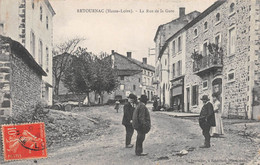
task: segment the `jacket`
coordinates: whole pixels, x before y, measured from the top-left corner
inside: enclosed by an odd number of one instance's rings
[[[122,122],[123,125],[132,125],[130,121],[132,120],[133,114],[135,108],[128,102],[124,105],[123,110],[124,112]]]
[[[144,103],[140,102],[139,103],[134,111],[133,116],[133,122],[132,124],[134,129],[138,131],[140,131],[144,133],[148,133],[150,131],[151,125],[151,121],[149,112],[147,108]]]
[[[199,120],[200,124],[203,123],[205,123],[209,125],[210,126],[216,126],[215,119],[214,111],[212,103],[208,102],[205,104],[204,104],[202,108],[200,113]]]

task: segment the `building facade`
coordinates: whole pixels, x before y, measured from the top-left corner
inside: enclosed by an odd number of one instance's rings
[[[218,93],[224,116],[228,116],[233,114],[251,118],[252,116],[253,95],[252,93],[253,89],[256,84],[257,76],[256,64],[258,63],[259,53],[259,11],[259,0],[245,0],[241,1],[230,0],[226,1],[218,1],[203,12],[196,20],[186,27],[187,31],[186,48],[186,71],[185,86],[186,90],[189,90],[191,95],[186,97],[191,103],[190,108],[192,112],[199,112],[202,102],[198,99],[205,94],[211,97],[212,93]],[[196,53],[203,56],[197,60],[191,57]]]
[[[51,5],[48,0],[35,1],[33,0],[0,0],[0,34],[6,36],[10,37],[14,40],[19,42],[28,50],[35,60],[44,70],[47,74],[47,76],[43,77],[42,82],[41,91],[42,99],[45,100],[48,105],[52,105],[52,60],[53,38],[53,27],[52,20],[55,13]]]
[[[260,0],[228,0],[226,1],[217,1],[198,16],[174,34],[166,41],[159,54],[162,60],[164,55],[169,55],[171,56],[168,68],[172,71],[172,82],[183,80],[183,85],[182,92],[184,96],[183,101],[184,111],[199,112],[202,106],[200,99],[203,95],[207,95],[211,98],[212,93],[217,93],[222,106],[223,115],[228,117],[233,115],[248,118],[256,118],[259,113],[259,72],[260,44],[259,40],[260,36],[260,9]],[[178,59],[178,51],[173,47],[180,36],[184,36],[184,50]],[[173,93],[178,94],[179,91],[173,88],[174,82],[172,85]],[[178,63],[182,59],[182,68]],[[167,80],[169,76],[161,77]],[[185,70],[176,69],[176,62],[177,68],[181,68]],[[179,72],[176,76],[176,70]]]
[[[112,51],[111,57],[113,62],[113,66],[117,71],[118,78],[119,82],[119,86],[118,89],[108,96],[110,100],[111,99],[126,99],[130,93],[136,94],[138,98],[139,97],[143,94],[147,95],[147,96],[150,102],[152,100],[155,93],[155,89],[153,84],[152,83],[152,79],[154,75],[155,71],[153,66],[147,64],[147,58],[143,58],[143,62],[141,62],[132,58],[131,53],[132,52],[127,52],[127,56],[122,55],[116,52]]]
[[[170,67],[172,63],[170,61],[171,56],[170,54],[172,50],[172,47],[168,49],[168,42],[169,38],[182,28],[188,23],[195,18],[201,13],[197,11],[194,11],[188,14],[185,14],[185,8],[179,8],[179,18],[175,19],[168,23],[159,26],[156,33],[154,40],[155,44],[155,71],[154,84],[156,84],[157,95],[161,98],[161,103],[167,107],[170,106],[171,102],[173,102],[171,98],[172,95],[171,92],[172,91],[171,86],[170,79],[171,81],[171,67]],[[183,38],[179,38],[179,42],[177,39],[176,44],[177,45],[179,45],[180,50],[183,50]],[[165,49],[162,52],[162,48],[166,46],[164,45],[167,45]],[[178,52],[182,52],[184,51],[180,51]]]
[[[41,67],[33,58],[29,52],[18,42],[6,37],[0,36],[0,97],[0,123],[6,123],[8,118],[17,115],[22,112],[31,108],[41,101],[41,91],[42,77],[47,75],[45,71]]]

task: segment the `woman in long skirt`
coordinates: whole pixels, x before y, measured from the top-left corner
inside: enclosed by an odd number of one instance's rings
[[[221,105],[220,101],[218,99],[218,95],[215,93],[213,93],[212,96],[213,100],[213,104],[215,117],[216,125],[215,127],[211,127],[211,131],[210,132],[211,136],[216,137],[220,136],[218,135],[223,135],[224,133],[223,124],[221,116],[222,116]]]

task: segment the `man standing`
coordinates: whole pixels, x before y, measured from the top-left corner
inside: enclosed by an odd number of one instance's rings
[[[151,125],[150,115],[148,110],[146,106],[148,99],[146,95],[141,95],[141,97],[139,99],[140,101],[135,110],[133,114],[133,127],[137,132],[137,136],[135,152],[137,156],[143,156],[147,155],[147,153],[143,153],[143,142],[145,139],[145,135],[150,131]]]
[[[126,130],[126,136],[125,147],[127,148],[131,148],[134,146],[131,144],[131,140],[134,130],[134,129],[132,125],[132,119],[134,110],[136,105],[135,105],[137,101],[137,97],[133,94],[130,94],[128,97],[128,101],[124,106],[123,108],[124,112],[122,123],[125,126]]]
[[[209,99],[207,95],[202,95],[204,96],[200,99],[202,100],[204,105],[203,106],[200,113],[199,120],[199,124],[202,130],[203,136],[205,137],[205,141],[203,146],[199,147],[202,148],[209,148],[210,146],[210,130],[211,126],[215,126],[215,117],[212,103],[209,102]]]

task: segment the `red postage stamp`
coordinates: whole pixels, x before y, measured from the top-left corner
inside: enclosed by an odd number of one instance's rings
[[[4,159],[5,161],[14,160],[29,159],[40,158],[46,158],[47,156],[45,129],[44,123],[28,123],[30,124],[12,125],[2,125],[3,145],[4,155]]]

